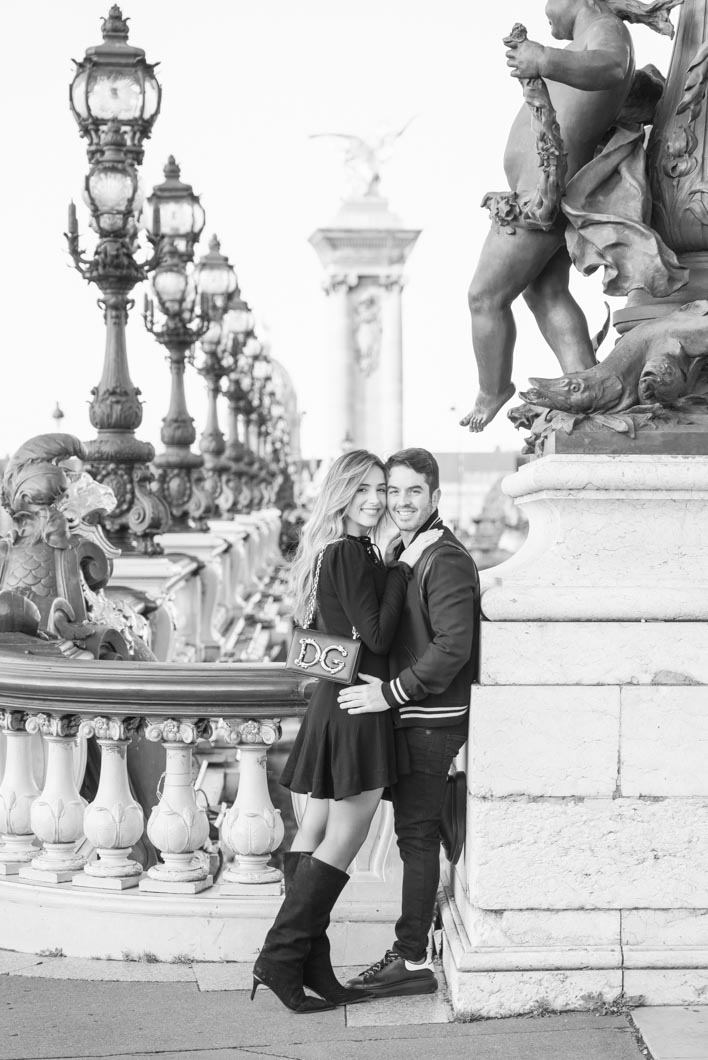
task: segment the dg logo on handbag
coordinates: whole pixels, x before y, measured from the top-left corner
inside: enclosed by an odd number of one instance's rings
[[[321,647],[313,637],[301,637],[299,641],[300,645],[300,651],[295,661],[295,665],[306,670],[318,665],[331,676],[340,672],[346,666],[344,661],[350,654],[342,644],[331,644]],[[340,658],[329,659],[334,655]]]
[[[343,684],[353,683],[356,679],[362,644],[359,639],[350,639],[341,635],[333,634],[302,626],[295,626],[289,647],[286,662],[286,668],[300,674],[306,673],[310,676],[333,681]]]

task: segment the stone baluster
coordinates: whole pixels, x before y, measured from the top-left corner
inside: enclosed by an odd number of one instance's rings
[[[246,606],[248,571],[248,558],[244,536],[239,532],[232,540],[232,558],[233,579],[232,583],[233,589],[229,602],[233,616],[237,619],[242,616]]]
[[[258,558],[257,555],[257,539],[250,525],[245,521],[241,523],[243,534],[243,543],[246,559],[246,563],[244,569],[244,594],[247,598],[259,589],[260,585],[257,575]]]
[[[97,850],[98,860],[86,863],[82,873],[73,878],[73,885],[79,887],[121,890],[136,886],[142,873],[142,866],[129,857],[132,847],[141,838],[144,828],[144,815],[141,807],[131,794],[128,778],[126,752],[132,735],[138,727],[138,718],[122,719],[100,716],[82,723],[81,734],[87,737],[95,735],[101,750],[101,766],[99,783],[95,798],[84,813],[84,834]]]
[[[30,820],[31,807],[40,792],[34,777],[31,750],[31,737],[24,727],[28,716],[20,711],[0,712],[0,732],[5,736],[6,744],[5,768],[0,786],[0,876],[15,875],[22,866],[27,864],[39,854],[39,848],[36,844]]]
[[[282,873],[268,864],[270,857],[283,840],[284,832],[280,811],[275,809],[269,795],[267,777],[267,752],[282,735],[278,720],[248,720],[242,724],[224,722],[227,742],[238,747],[240,766],[239,787],[235,802],[225,816],[221,837],[235,853],[234,863],[223,872],[221,891],[225,894],[280,894]]]
[[[76,738],[80,728],[80,718],[75,715],[53,716],[40,713],[27,718],[26,729],[28,733],[41,733],[47,746],[46,778],[42,792],[32,803],[30,821],[33,832],[43,844],[43,850],[32,862],[19,870],[20,878],[40,882],[58,884],[70,881],[84,866],[86,858],[75,850],[82,837],[84,812],[87,804],[78,791],[75,775]]]
[[[253,536],[254,542],[255,563],[256,575],[260,583],[267,571],[266,553],[267,551],[267,543],[262,522],[258,514],[255,513],[249,517],[249,530]]]
[[[148,720],[145,731],[146,738],[155,742],[161,741],[166,754],[166,762],[163,791],[158,791],[158,802],[152,810],[147,827],[148,838],[161,853],[162,861],[148,870],[147,874],[139,883],[140,891],[196,894],[212,886],[213,879],[209,872],[208,856],[200,856],[200,849],[208,838],[209,826],[206,811],[198,805],[193,784],[193,746],[198,739],[210,735],[211,727],[209,719],[181,720],[169,718],[161,721]]]
[[[270,515],[270,555],[272,563],[276,565],[282,563],[283,558],[280,549],[281,518],[280,513],[276,510],[271,510]]]
[[[190,577],[184,579],[175,586],[172,592],[176,621],[176,643],[172,662],[194,662],[201,661],[201,650],[203,625],[201,572],[204,565],[199,563],[194,569]],[[186,559],[190,559],[195,562],[192,557],[182,557]]]
[[[200,573],[199,584],[200,591],[201,631],[201,637],[198,661],[212,662],[218,660],[221,651],[222,639],[215,626],[217,605],[220,588],[220,576],[223,571],[222,565],[215,562],[205,563]]]

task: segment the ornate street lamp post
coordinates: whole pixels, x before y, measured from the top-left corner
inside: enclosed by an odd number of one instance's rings
[[[160,254],[160,262],[153,275],[152,286],[163,321],[161,326],[155,325],[153,303],[146,295],[144,318],[147,330],[167,349],[171,374],[170,404],[160,433],[166,450],[155,457],[153,464],[160,493],[170,509],[169,530],[177,532],[208,529],[203,517],[208,504],[197,475],[203,465],[203,457],[190,451],[196,436],[194,422],[187,409],[184,385],[185,365],[195,341],[206,331],[209,324],[194,316],[196,293],[193,277],[189,276],[184,261],[171,239],[165,243]]]
[[[142,406],[129,374],[125,332],[132,288],[145,279],[158,257],[140,263],[136,259],[138,222],[143,200],[136,165],[142,158],[142,141],[148,136],[159,109],[160,88],[142,50],[127,45],[128,28],[119,7],[113,6],[103,25],[104,44],[88,50],[78,68],[70,90],[71,109],[89,145],[87,151],[91,167],[85,182],[84,198],[91,212],[91,226],[99,237],[92,258],[86,258],[81,251],[75,206],[70,204],[67,239],[74,264],[84,279],[99,286],[106,327],[106,342],[102,377],[92,392],[89,420],[97,430],[97,438],[87,444],[87,469],[98,480],[111,486],[118,505],[104,523],[113,543],[123,550],[152,554],[160,551],[153,538],[169,524],[167,505],[150,489],[151,474],[148,465],[154,456],[153,445],[137,440],[134,433],[142,421]]]
[[[250,508],[252,496],[252,481],[257,461],[251,445],[251,418],[255,410],[254,367],[261,354],[262,346],[251,331],[252,319],[246,322],[250,331],[236,331],[231,335],[226,393],[229,412],[229,437],[225,455],[230,466],[224,474],[224,483],[220,506],[225,517],[231,517]]]
[[[171,374],[170,405],[160,433],[166,450],[155,457],[153,464],[159,491],[170,510],[170,531],[208,530],[204,517],[210,501],[203,489],[203,457],[190,451],[196,436],[194,422],[187,409],[184,382],[185,367],[195,343],[206,331],[210,323],[202,317],[195,318],[197,291],[194,276],[187,271],[193,257],[193,248],[204,226],[204,212],[191,187],[179,181],[180,169],[171,155],[164,170],[165,182],[155,186],[145,206],[146,226],[152,243],[162,242],[158,265],[152,277],[152,287],[162,319],[160,326],[155,324],[153,301],[146,295],[144,317],[146,328],[167,350]]]
[[[206,381],[207,393],[207,411],[205,427],[200,439],[199,448],[204,460],[204,478],[203,487],[208,499],[204,515],[218,515],[217,503],[223,488],[222,475],[229,466],[225,458],[226,442],[219,425],[218,410],[218,398],[221,393],[221,381],[228,372],[225,342],[225,319],[228,315],[230,298],[237,290],[236,274],[225,255],[221,254],[219,241],[216,236],[212,236],[207,254],[203,255],[195,269],[195,280],[203,314],[209,322],[209,326],[201,338],[203,358],[196,368]]]

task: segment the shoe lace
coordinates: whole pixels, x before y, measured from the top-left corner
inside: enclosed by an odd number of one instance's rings
[[[373,964],[362,973],[362,980],[366,983],[384,968],[395,961],[400,959],[400,955],[392,950],[388,950],[381,959]]]

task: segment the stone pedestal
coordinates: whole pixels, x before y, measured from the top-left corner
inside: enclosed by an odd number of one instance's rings
[[[529,517],[529,534],[523,547],[509,561],[483,573],[484,615],[491,620],[609,621],[630,620],[707,621],[708,611],[708,456],[628,455],[554,455],[530,462],[504,481],[504,488]]]
[[[703,926],[708,908],[708,782],[704,765],[708,740],[708,675],[704,647],[708,637],[708,456],[552,456],[533,462],[505,480],[505,488],[529,514],[528,544],[510,561],[484,573],[481,680],[473,687],[467,761],[468,821],[465,853],[455,869],[447,871],[443,901],[444,961],[457,1013],[476,1016],[504,1016],[540,1008],[591,1008],[620,994],[643,995],[649,1004],[688,1004],[701,1000],[708,971],[708,934]]]

